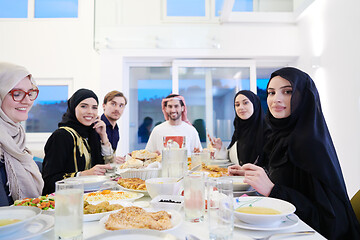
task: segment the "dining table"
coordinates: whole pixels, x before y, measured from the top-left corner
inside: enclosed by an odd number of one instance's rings
[[[166,233],[170,234],[176,237],[176,239],[182,240],[189,239],[199,239],[204,240],[209,239],[209,230],[207,218],[207,214],[205,213],[204,221],[195,223],[186,221],[185,220],[183,208],[180,212],[183,220],[181,222],[177,227],[166,231]],[[249,239],[249,240],[267,236],[278,233],[288,233],[302,231],[314,231],[312,228],[300,219],[299,218],[297,224],[290,228],[274,230],[253,230],[245,229],[238,227],[234,227],[232,239]],[[103,228],[105,227],[98,221],[83,222],[83,239],[90,239],[88,238],[97,239],[102,239],[100,235],[108,231]],[[270,239],[306,239],[304,240],[326,239],[322,235],[315,231],[315,233],[310,235],[301,235],[303,236],[290,235],[279,237],[273,237]],[[152,198],[145,196],[133,202],[135,206],[136,205],[144,207],[150,207],[149,203]],[[42,235],[37,237],[37,239],[54,239],[54,229]],[[194,238],[188,237],[192,235],[197,238]],[[122,230],[118,230],[120,235]],[[235,218],[235,226],[237,220]],[[96,238],[97,235],[100,238]]]

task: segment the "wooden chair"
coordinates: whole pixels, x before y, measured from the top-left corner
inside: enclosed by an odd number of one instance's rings
[[[360,223],[360,190],[358,190],[358,192],[353,196],[351,200],[351,204],[353,208],[359,223]]]

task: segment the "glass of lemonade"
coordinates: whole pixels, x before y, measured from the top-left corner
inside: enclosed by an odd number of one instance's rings
[[[203,221],[205,212],[205,177],[204,173],[200,173],[192,174],[190,173],[185,175],[184,180],[184,202],[185,220],[192,222],[199,222]]]
[[[55,210],[55,239],[70,240],[79,240],[83,238],[83,197],[84,187],[82,181],[70,180],[63,180],[56,182],[56,186],[55,199],[56,203]]]

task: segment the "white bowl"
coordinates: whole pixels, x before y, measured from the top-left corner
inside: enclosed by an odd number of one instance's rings
[[[282,217],[294,213],[296,209],[294,205],[286,201],[274,198],[266,197],[250,196],[248,197],[239,197],[234,199],[234,213],[235,217],[244,222],[255,225],[271,225],[280,224]],[[271,215],[265,214],[260,214],[244,213],[238,212],[235,210],[241,207],[261,207],[270,208],[276,210],[280,212],[280,214]]]
[[[110,180],[110,178],[109,176],[99,175],[93,175],[89,176],[84,176],[74,177],[66,179],[67,180],[72,180],[79,181],[83,182],[84,187],[84,191],[96,190],[100,189],[100,188],[105,182]]]
[[[13,206],[9,207],[1,207],[0,210],[0,220],[3,220],[16,219],[21,221],[14,223],[8,225],[0,226],[0,237],[8,234],[18,230],[23,227],[26,223],[30,221],[36,217],[40,214],[41,214],[42,210],[38,208],[30,206]]]
[[[250,187],[250,185],[246,183],[243,182],[245,178],[244,176],[228,176],[230,177],[225,177],[223,178],[230,179],[233,181],[233,190],[236,191],[245,191],[249,189]]]
[[[184,197],[179,195],[158,195],[150,201],[150,205],[155,209],[164,210],[173,210],[180,211],[183,205],[184,199]],[[159,202],[162,200],[169,201],[174,201],[172,202]]]
[[[149,194],[151,198],[154,198],[159,195],[180,195],[182,188],[182,181],[177,182],[178,178],[153,178],[145,180],[146,187]]]

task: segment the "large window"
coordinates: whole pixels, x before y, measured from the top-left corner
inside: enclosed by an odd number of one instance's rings
[[[62,115],[66,112],[68,95],[69,90],[67,85],[39,85],[39,96],[35,101],[33,107],[29,113],[29,117],[26,123],[26,132],[31,133],[47,132],[51,132],[55,131],[58,127],[58,123],[61,121]]]
[[[150,132],[154,126],[164,121],[164,117],[161,108],[161,100],[172,92],[171,67],[152,66],[146,67],[138,67],[134,66],[129,69],[130,80],[129,109],[131,109],[130,114],[130,129],[129,134],[130,146],[130,151],[145,148],[147,141],[147,136],[144,136],[144,132],[139,130],[142,124],[148,125],[141,127],[146,127]],[[147,124],[150,121],[151,125]],[[149,120],[145,120],[146,117]]]

